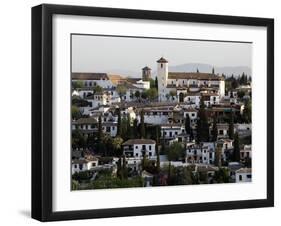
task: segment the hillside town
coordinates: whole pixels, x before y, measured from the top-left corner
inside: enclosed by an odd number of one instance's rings
[[[228,76],[216,73],[214,68],[208,73],[203,73],[198,69],[194,72],[170,72],[167,59],[161,57],[155,62],[156,70],[154,75],[150,66],[144,66],[141,70],[142,76],[138,78],[100,72],[96,73],[72,73],[72,105],[71,109],[72,121],[72,145],[71,156],[72,190],[161,186],[205,184],[252,182],[251,115],[251,76],[244,73],[238,76]]]

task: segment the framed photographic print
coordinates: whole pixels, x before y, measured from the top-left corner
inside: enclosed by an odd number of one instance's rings
[[[157,214],[264,207],[274,206],[274,27],[273,19],[121,9],[55,5],[43,5],[32,7],[32,217],[41,221],[47,221]]]

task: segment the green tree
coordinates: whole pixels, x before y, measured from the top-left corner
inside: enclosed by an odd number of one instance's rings
[[[132,135],[133,133],[133,138],[138,138],[139,137],[138,132],[138,120],[136,119],[134,119],[133,124],[133,130]]]
[[[243,116],[243,121],[246,123],[251,123],[252,119],[252,107],[251,100],[246,100],[244,108],[242,118]]]
[[[218,133],[217,124],[217,119],[216,115],[214,115],[213,120],[212,135],[213,141],[216,142],[217,140]]]
[[[209,140],[209,127],[208,120],[205,109],[205,105],[203,101],[203,98],[201,98],[200,102],[200,106],[198,114],[197,127],[197,141],[198,143],[203,142],[208,142]]]
[[[228,169],[224,168],[219,168],[219,170],[215,172],[214,179],[217,183],[229,183],[230,179],[229,173]]]
[[[95,87],[94,85],[93,92],[95,93],[99,93],[103,92],[103,88],[101,86],[97,85]]]
[[[177,96],[177,95],[176,91],[172,90],[169,92],[169,94],[173,99],[173,97]]]
[[[122,97],[126,94],[127,90],[127,88],[123,85],[121,84],[116,86],[118,87],[116,88],[117,92],[121,98],[122,100]]]
[[[131,119],[129,112],[127,115],[127,126],[126,131],[127,129],[126,133],[127,131],[127,136],[128,138],[132,138],[132,134],[133,136],[132,132]]]
[[[187,134],[190,134],[191,133],[191,129],[190,120],[189,114],[186,114],[185,121],[185,130]]]
[[[117,136],[121,136],[122,134],[122,127],[121,122],[122,124],[121,120],[122,120],[121,114],[121,110],[120,107],[117,111],[118,116],[117,123]]]
[[[124,154],[122,160],[123,160],[122,163],[122,167],[123,179],[127,179],[128,177],[128,170],[126,162],[126,158]]]
[[[236,132],[234,136],[234,143],[233,147],[234,145],[233,154],[233,159],[234,161],[239,162],[240,160],[240,142],[238,133]]]
[[[120,136],[116,136],[118,137],[113,138],[112,145],[115,152],[117,156],[120,156],[122,152],[122,146],[123,140]]]
[[[156,162],[157,161],[156,163],[157,171],[159,174],[160,170],[160,159],[159,144],[159,138],[160,128],[158,125],[156,128],[156,147],[155,145],[157,158]]]
[[[233,139],[234,135],[234,120],[233,111],[231,107],[229,122],[229,127],[228,131],[229,139]]]
[[[75,148],[80,148],[85,146],[86,144],[86,138],[85,138],[80,130],[73,130],[72,133],[72,147]]]
[[[173,142],[175,143],[172,143],[169,147],[167,151],[167,156],[169,161],[176,161],[181,160],[184,155],[184,149],[181,144],[182,143],[177,142]]]
[[[73,120],[77,120],[78,119],[82,117],[80,116],[82,116],[80,111],[78,107],[74,105],[72,105],[71,108],[71,112],[72,118]]]
[[[147,99],[148,98],[147,93],[148,92],[142,92],[141,95],[142,100],[143,99]]]
[[[128,121],[126,117],[123,117],[121,120],[121,136],[123,140],[127,140],[129,137],[128,130],[127,132],[128,125]]]
[[[242,99],[245,95],[245,92],[242,90],[238,91],[237,94],[238,98]]]
[[[83,86],[84,86],[82,81],[76,81],[72,82],[72,88],[75,89],[83,88]]]
[[[142,139],[145,138],[145,130],[144,115],[144,110],[142,109],[140,113],[140,123],[141,129],[140,127],[141,133],[141,137]]]
[[[72,190],[78,190],[79,188],[79,182],[76,180],[72,179],[72,187],[71,185]]]
[[[97,148],[99,153],[104,153],[104,146],[105,148],[103,141],[104,135],[102,127],[102,121],[101,114],[98,119],[98,127],[97,142]]]
[[[232,89],[236,89],[239,85],[239,84],[236,78],[233,77],[232,82],[231,80],[231,85]],[[233,76],[233,75],[232,74],[232,76]]]
[[[134,95],[135,95],[136,98],[139,99],[141,95],[139,91],[137,90]]]
[[[217,143],[217,145],[215,151],[215,165],[219,167],[221,167],[221,163],[222,149],[222,145],[221,143]]]
[[[155,88],[155,80],[151,78],[149,80],[150,84],[150,88]]]
[[[155,82],[155,87],[158,91],[158,79],[156,75]]]
[[[146,91],[146,92],[148,99],[152,101],[155,100],[156,96],[157,98],[158,93],[156,88],[151,88]]]

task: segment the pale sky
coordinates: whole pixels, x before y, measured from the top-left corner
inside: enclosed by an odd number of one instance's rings
[[[248,43],[221,42],[207,41],[175,40],[140,38],[116,37],[85,35],[72,35],[72,72],[96,72],[119,73],[123,70],[127,72],[141,72],[141,68],[147,65],[154,70],[156,69],[156,61],[162,56],[169,61],[169,66],[174,66],[189,63],[197,63],[208,64],[219,67],[232,66],[246,66],[251,68],[252,54],[252,44]]]

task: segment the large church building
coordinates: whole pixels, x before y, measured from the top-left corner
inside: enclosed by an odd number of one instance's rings
[[[200,100],[201,96],[205,98],[208,97],[210,102],[215,102],[218,98],[218,102],[225,94],[225,84],[224,77],[215,74],[213,70],[212,73],[188,72],[169,72],[168,61],[162,57],[157,61],[158,94],[159,101],[164,101],[175,100],[181,102],[186,102],[186,97],[188,101],[190,97],[198,95]]]

